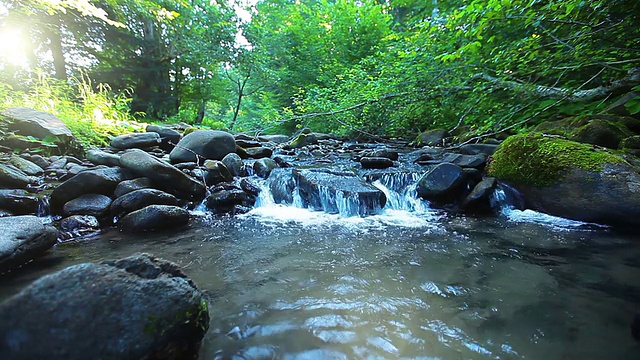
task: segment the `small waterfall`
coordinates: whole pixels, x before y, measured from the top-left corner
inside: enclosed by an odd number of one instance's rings
[[[421,199],[417,194],[417,182],[421,176],[419,173],[407,172],[399,173],[384,174],[371,183],[385,193],[387,200],[385,209],[402,210],[412,212],[426,212],[430,210],[427,202]]]
[[[323,185],[315,184],[314,191],[310,192],[308,187],[303,192],[298,184],[291,168],[275,168],[267,180],[256,179],[258,185],[261,190],[255,206],[256,208],[282,205],[288,205],[297,208],[306,208],[331,214],[338,214],[342,217],[361,216],[378,214],[386,210],[397,210],[415,213],[426,213],[431,211],[427,202],[418,197],[416,189],[420,174],[409,172],[387,173],[377,176],[375,180],[369,177],[369,181],[374,180],[372,189],[381,191],[386,198],[386,203],[382,209],[376,198],[367,193],[362,193],[337,190]]]
[[[490,202],[492,208],[501,211],[515,209],[521,210],[525,208],[525,202],[523,196],[514,188],[499,181],[491,197]]]

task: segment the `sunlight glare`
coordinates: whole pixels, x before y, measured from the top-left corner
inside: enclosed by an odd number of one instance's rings
[[[0,52],[0,57],[4,62],[19,66],[26,66],[27,60],[26,54],[27,48],[26,42],[23,33],[20,29],[5,28],[5,29],[0,30],[0,44],[2,44],[2,48]]]

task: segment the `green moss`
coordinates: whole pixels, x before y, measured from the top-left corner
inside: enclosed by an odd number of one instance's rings
[[[504,141],[496,151],[488,168],[489,175],[505,180],[521,184],[539,187],[549,186],[562,179],[563,175],[572,167],[580,168],[585,170],[600,171],[603,164],[609,163],[613,164],[625,162],[622,158],[604,150],[595,148],[590,145],[554,137],[546,136],[536,133],[513,136]]]

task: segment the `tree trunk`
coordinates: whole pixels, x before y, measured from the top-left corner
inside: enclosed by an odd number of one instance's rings
[[[56,14],[51,17],[51,28],[49,32],[50,48],[52,52],[53,61],[55,72],[55,78],[62,80],[67,80],[66,66],[63,49],[61,31],[62,33],[62,27],[59,15]]]
[[[237,103],[234,110],[234,114],[233,118],[229,127],[229,131],[232,131],[236,123],[239,112],[244,94],[244,90],[247,82],[249,78],[247,75],[241,83],[238,79],[237,83],[238,89],[238,94]]]
[[[206,101],[203,99],[194,122],[194,124],[198,125],[202,124],[202,122],[204,118],[206,107]]]

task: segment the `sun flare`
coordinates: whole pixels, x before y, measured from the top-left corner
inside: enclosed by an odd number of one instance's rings
[[[19,66],[21,65],[26,66],[27,58],[26,59],[27,43],[25,37],[21,29],[4,28],[0,30],[0,59],[4,62]]]

